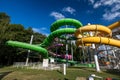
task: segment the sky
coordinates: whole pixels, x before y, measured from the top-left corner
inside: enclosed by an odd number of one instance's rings
[[[32,29],[36,32],[43,33],[41,34],[49,35],[50,33],[50,25],[54,22],[59,19],[66,18],[72,18],[80,21],[83,25],[87,25],[88,23],[95,24],[99,24],[107,26],[119,20],[120,20],[120,0],[0,0],[0,12],[4,12],[8,15],[10,16],[11,22],[9,23],[14,24],[22,24],[25,28],[32,27]]]

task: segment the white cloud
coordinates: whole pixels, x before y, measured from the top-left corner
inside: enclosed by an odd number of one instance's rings
[[[75,14],[76,10],[73,8],[68,6],[68,7],[63,8],[63,10],[61,11],[68,12],[71,14]]]
[[[89,1],[92,5],[95,1],[93,0],[89,0]]]
[[[120,4],[118,4],[114,6],[111,10],[111,12],[114,12],[120,10]]]
[[[42,27],[40,28],[32,28],[34,32],[42,33],[43,34],[47,36],[48,36],[47,29],[48,28]]]
[[[120,17],[120,12],[113,12],[115,13],[105,12],[107,13],[103,14],[103,18],[106,20],[112,20],[118,17]]]
[[[97,8],[102,5],[101,4],[100,2],[96,2],[93,7],[96,8]]]
[[[40,29],[38,28],[32,28],[34,32],[40,32]]]
[[[115,3],[114,1],[116,0],[102,0],[101,4],[102,3],[104,5],[109,5],[110,6]]]
[[[53,16],[56,20],[61,19],[66,17],[62,14],[58,12],[53,12],[49,15],[52,16]]]
[[[99,0],[101,1],[97,1],[94,5],[94,6],[92,7],[97,8],[101,6],[110,6],[116,4],[114,5],[119,4],[120,4],[120,0]]]
[[[118,17],[120,17],[120,0],[101,0],[94,2],[93,7],[94,8],[96,9],[103,6],[107,8],[104,8],[104,12],[105,11],[103,15],[102,15],[104,20],[112,20]],[[88,0],[91,1],[92,1],[93,0]],[[91,3],[92,3],[93,2],[91,2]]]

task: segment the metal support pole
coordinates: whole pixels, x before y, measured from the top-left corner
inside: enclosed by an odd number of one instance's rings
[[[107,55],[107,61],[110,61],[108,51],[106,44],[105,47]]]
[[[114,50],[112,50],[112,55],[113,53],[114,58],[117,58],[115,54]]]
[[[66,39],[66,64],[69,64],[68,63],[68,44]],[[69,65],[67,65],[67,66],[68,66]]]
[[[100,69],[98,61],[98,57],[96,52],[94,52],[95,54],[94,53],[94,58],[96,66],[96,71],[99,72],[100,72]]]
[[[57,55],[58,51],[57,52],[58,48],[56,46],[56,64],[58,59],[57,58],[57,57],[58,53]]]
[[[99,68],[98,58],[95,48],[96,48],[94,43],[93,45],[92,43],[92,47],[94,52],[94,59],[96,67],[96,71],[99,72],[100,72],[100,66]],[[90,32],[90,36],[93,36],[93,34],[94,33]],[[90,25],[90,23],[87,24]]]
[[[28,64],[30,51],[29,49],[28,52],[26,60],[26,65],[25,63],[26,67]],[[31,44],[32,44],[33,39],[33,35],[31,35],[30,45]]]
[[[72,40],[71,42],[71,48],[72,60],[73,62],[73,51]]]
[[[91,58],[90,47],[88,45],[88,52],[89,60],[88,58],[90,64],[92,62]]]
[[[67,38],[68,40],[68,35],[66,33],[66,64],[68,67],[68,43]],[[66,27],[67,29],[67,24]]]
[[[85,52],[83,47],[82,46],[83,58],[83,63],[85,63]]]
[[[63,64],[63,74],[66,75],[66,64]]]

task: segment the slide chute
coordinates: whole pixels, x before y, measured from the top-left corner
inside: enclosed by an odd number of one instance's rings
[[[59,37],[64,34],[74,34],[74,33],[77,27],[78,28],[82,26],[82,23],[77,20],[69,18],[64,18],[66,19],[61,19],[54,22],[51,26],[50,31],[51,29],[51,34],[44,40],[42,44],[40,44],[40,46],[45,47],[49,46],[52,42],[53,42],[54,38]],[[75,28],[66,28],[58,29],[59,27],[64,26],[66,25],[73,26],[75,26]]]
[[[35,51],[39,52],[43,57],[47,58],[48,57],[48,53],[46,49],[38,46],[37,45],[33,45],[32,43],[32,45],[27,43],[15,41],[7,41],[6,44],[10,46],[23,48]]]
[[[69,18],[64,18],[66,19],[61,19],[54,22],[51,26],[50,31],[52,32],[58,29],[59,27],[67,25],[74,26],[75,28],[79,28],[79,27],[83,26],[81,22],[77,20]]]
[[[120,47],[120,43],[119,45],[120,41],[119,40],[111,39],[110,37],[112,36],[112,32],[111,29],[113,29],[119,26],[120,26],[120,22],[119,21],[113,24],[108,27],[107,27],[100,25],[88,25],[77,29],[75,33],[75,36],[78,38],[76,43],[78,46],[82,44],[96,43],[97,44],[105,44],[113,46]],[[82,32],[91,32],[92,30],[95,34],[95,32],[100,32],[100,34],[105,34],[105,36],[101,37],[97,36],[93,35],[95,36],[90,36],[82,37],[81,33],[82,35]],[[111,35],[109,37],[106,35]]]
[[[96,32],[100,32],[102,34],[109,35],[111,38],[112,34],[112,31],[108,28],[102,25],[86,25],[88,26],[84,26],[79,28],[75,31],[75,35],[78,39],[78,37],[83,35],[79,35],[82,33],[85,32],[89,32],[93,31]]]
[[[56,37],[58,37],[64,34],[73,34],[74,33],[76,29],[74,28],[62,28],[64,29],[59,29],[54,31],[44,40],[42,44],[39,45],[45,47],[50,45]]]
[[[86,45],[86,43],[90,43],[103,44],[114,46],[115,46],[120,48],[120,41],[118,40],[113,39],[104,37],[84,37],[86,38],[78,39],[77,41],[77,45],[82,44],[83,41]]]
[[[108,26],[107,27],[112,30],[118,27],[120,27],[120,21],[118,21]]]
[[[6,44],[10,46],[23,48],[28,49],[39,52],[39,53],[43,55],[43,57],[48,57],[48,51],[43,47],[47,47],[53,42],[54,38],[58,37],[64,34],[73,34],[74,33],[76,29],[75,28],[71,28],[57,29],[60,27],[65,25],[76,26],[74,27],[78,28],[82,26],[82,23],[77,20],[69,18],[63,18],[65,19],[61,19],[56,21],[52,24],[50,29],[52,33],[43,41],[44,42],[38,45],[35,45],[27,43],[15,41],[7,41]]]

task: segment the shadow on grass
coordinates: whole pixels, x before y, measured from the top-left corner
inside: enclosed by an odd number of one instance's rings
[[[116,69],[108,69],[104,72],[109,73],[114,75],[118,75],[119,77],[120,73],[120,70]]]
[[[68,67],[70,68],[79,69],[83,69],[88,67],[83,67],[71,66],[73,67]]]
[[[68,68],[80,69],[92,72],[96,72],[95,69],[95,68],[83,67],[70,67]]]
[[[64,78],[64,80],[68,80],[70,79]]]
[[[5,66],[1,65],[0,64],[0,68],[3,68]]]
[[[2,78],[3,78],[10,73],[14,71],[10,71],[8,72],[1,72],[0,75],[0,80],[2,80]]]
[[[62,71],[58,70],[57,71],[58,73],[63,74]]]

